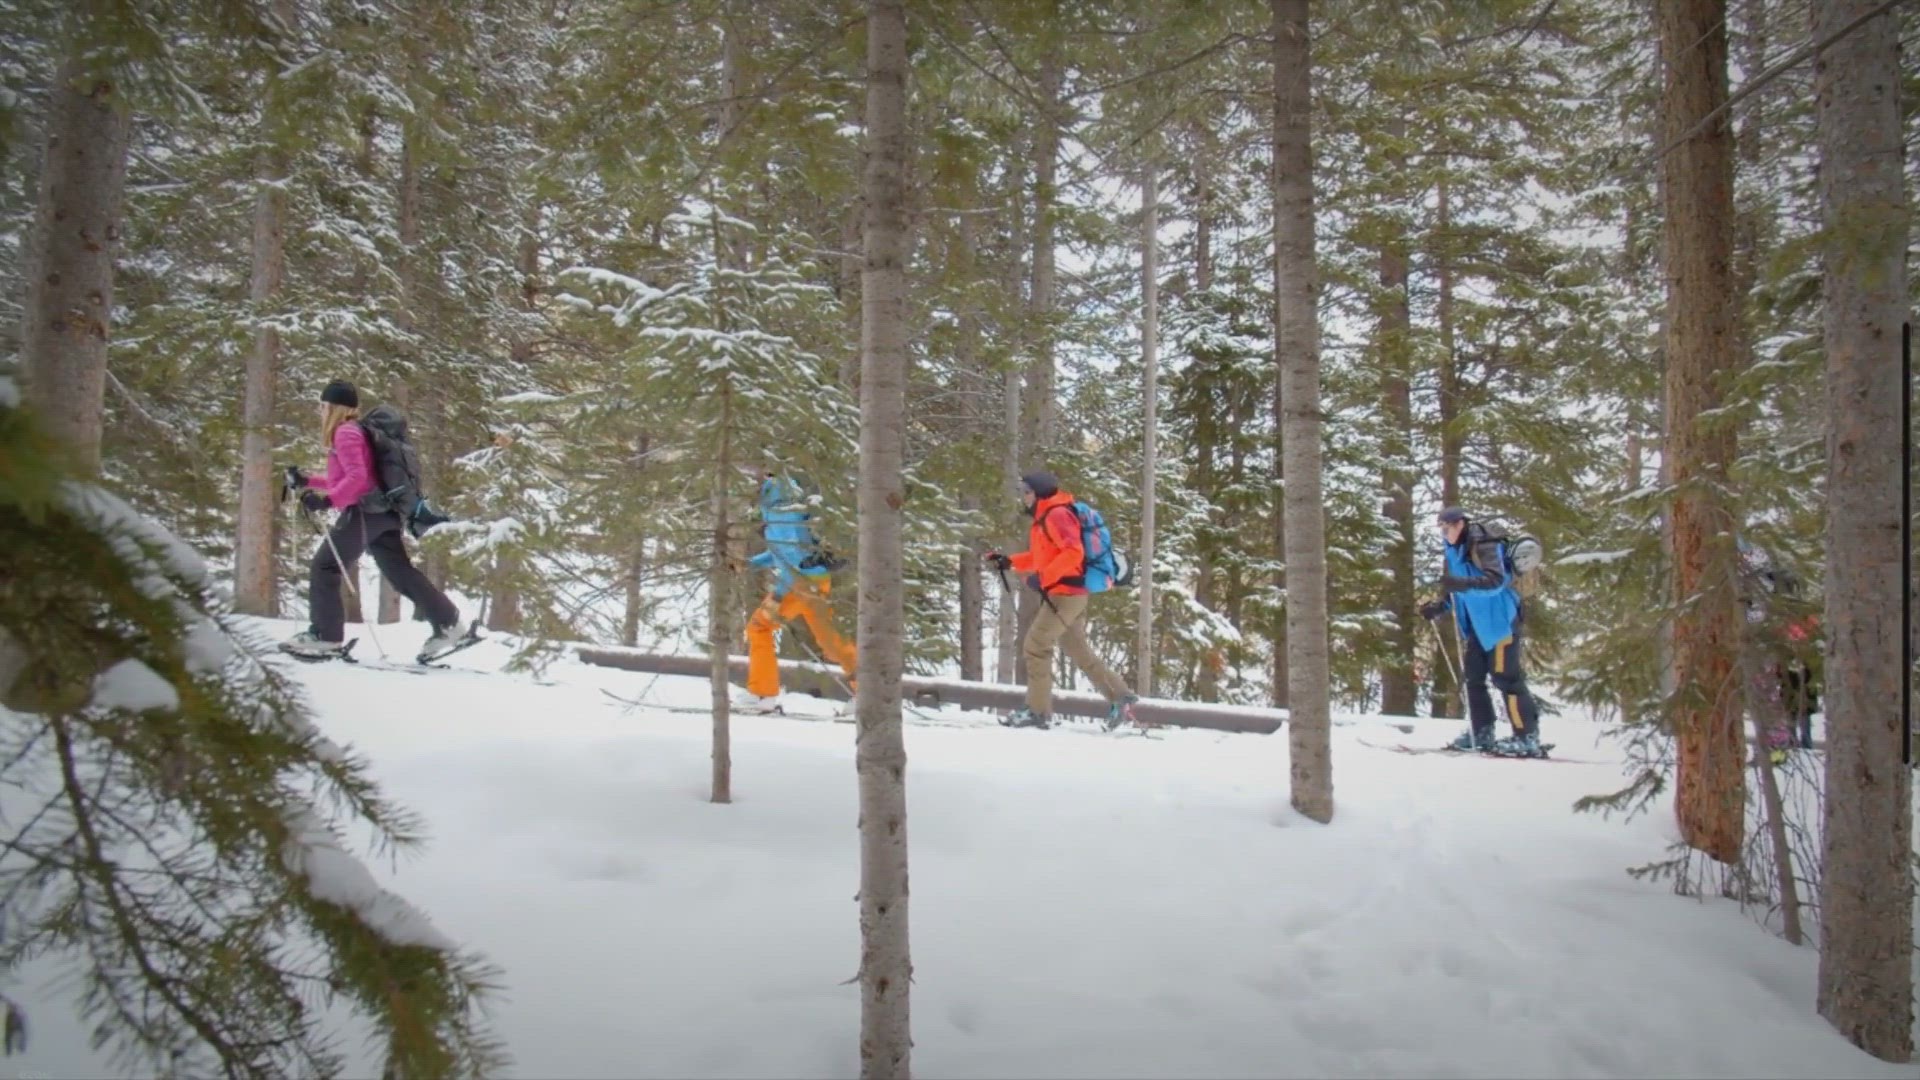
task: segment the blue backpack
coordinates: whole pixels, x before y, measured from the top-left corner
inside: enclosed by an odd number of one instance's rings
[[[1085,587],[1090,594],[1103,592],[1115,587],[1130,586],[1133,581],[1133,567],[1125,555],[1113,547],[1111,534],[1100,512],[1081,500],[1077,499],[1070,505],[1080,524],[1085,560],[1084,571]]]

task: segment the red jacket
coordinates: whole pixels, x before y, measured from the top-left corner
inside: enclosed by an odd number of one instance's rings
[[[1038,574],[1043,592],[1056,595],[1084,595],[1088,591],[1084,587],[1085,553],[1081,538],[1079,519],[1071,508],[1074,499],[1070,493],[1062,490],[1047,498],[1036,501],[1030,533],[1030,550],[1010,556],[1012,568],[1024,574]]]

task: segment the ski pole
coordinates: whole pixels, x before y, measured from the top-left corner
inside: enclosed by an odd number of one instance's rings
[[[1436,622],[1429,620],[1429,627],[1434,636],[1438,650],[1446,662],[1448,671],[1455,681],[1454,686],[1457,691],[1463,688],[1463,678],[1460,668],[1455,662],[1450,651],[1444,646],[1444,637],[1439,633]]]

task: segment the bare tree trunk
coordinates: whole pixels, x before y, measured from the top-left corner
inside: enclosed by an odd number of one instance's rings
[[[960,657],[961,679],[971,681],[984,681],[983,630],[984,593],[980,559],[973,552],[961,554],[959,561],[960,637]]]
[[[998,579],[997,657],[996,680],[1001,683],[1024,682],[1024,663],[1018,648],[1018,639],[1021,623],[1019,605],[1015,594],[1009,591],[1004,575],[995,575]],[[1019,464],[1021,399],[1019,370],[1010,366],[1005,376],[1003,387],[1003,410],[1007,433],[1004,467],[1008,506],[1017,506],[1021,470]]]
[[[24,340],[24,399],[47,433],[64,447],[72,465],[90,474],[99,471],[108,344],[111,328],[115,255],[118,247],[131,118],[111,78],[88,68],[88,44],[77,36],[52,88],[48,105],[47,138],[29,262]]]
[[[731,803],[730,704],[729,660],[732,640],[729,550],[728,486],[732,469],[730,440],[732,416],[731,378],[723,376],[720,382],[721,407],[720,442],[711,495],[711,511],[714,528],[708,580],[709,606],[710,687],[712,707],[711,802]]]
[[[861,1075],[864,1080],[904,1080],[911,1075],[909,871],[901,685],[904,660],[904,619],[902,523],[907,361],[907,287],[904,261],[907,242],[906,16],[902,0],[868,0],[867,150],[863,180],[865,263],[862,282],[863,356],[861,387],[857,736],[856,757],[859,787],[861,963]]]
[[[1396,225],[1391,236],[1382,243],[1379,256],[1382,303],[1379,315],[1378,348],[1383,397],[1392,436],[1387,455],[1385,512],[1396,530],[1388,554],[1392,583],[1389,601],[1395,622],[1391,637],[1391,658],[1382,671],[1382,712],[1395,715],[1413,715],[1416,707],[1417,686],[1414,669],[1418,639],[1418,600],[1416,596],[1414,498],[1413,420],[1411,396],[1411,314],[1409,290],[1409,262],[1404,232]],[[1404,137],[1405,123],[1396,120],[1390,135],[1397,140]]]
[[[1300,813],[1324,824],[1334,813],[1330,745],[1328,627],[1324,518],[1322,503],[1320,393],[1312,171],[1309,0],[1272,0],[1275,104],[1275,275],[1278,318],[1275,355],[1283,388],[1284,518],[1286,523],[1287,601],[1286,606],[1292,806]]]
[[[637,647],[642,608],[642,588],[646,563],[644,537],[635,537],[624,577],[624,605],[621,635],[621,643],[628,647]]]
[[[1138,557],[1137,582],[1139,601],[1136,683],[1137,692],[1145,698],[1153,693],[1156,654],[1154,628],[1153,581],[1156,497],[1159,318],[1158,305],[1158,158],[1150,155],[1143,171],[1143,204],[1142,249],[1144,406],[1141,535]]]
[[[1906,1062],[1913,1057],[1912,771],[1903,764],[1902,697],[1902,600],[1909,583],[1902,550],[1902,325],[1907,306],[1905,257],[1910,225],[1902,172],[1903,138],[1897,22],[1882,12],[1817,56],[1815,80],[1825,241],[1823,267],[1828,408],[1826,639],[1827,782],[1818,1003],[1819,1013],[1854,1044],[1885,1061]],[[1864,0],[1815,0],[1812,35],[1821,40],[1865,15],[1874,5]]]
[[[1055,228],[1058,215],[1057,173],[1062,105],[1059,97],[1063,78],[1057,23],[1060,16],[1057,3],[1049,4],[1048,44],[1039,68],[1040,89],[1046,108],[1036,121],[1035,158],[1035,198],[1033,230],[1031,309],[1035,317],[1037,337],[1026,383],[1025,426],[1022,442],[1035,467],[1040,467],[1055,444],[1057,404],[1055,400]]]
[[[272,520],[275,512],[274,419],[280,344],[278,329],[270,322],[284,277],[287,155],[273,129],[279,121],[285,92],[278,68],[271,73],[261,122],[263,146],[257,161],[250,289],[251,314],[255,322],[253,349],[246,364],[243,408],[242,471],[236,533],[234,596],[236,610],[253,615],[276,615],[278,608],[272,545]],[[298,10],[290,0],[275,0],[273,14],[279,32],[290,42],[298,20]]]
[[[1716,415],[1724,402],[1726,383],[1737,364],[1739,344],[1732,270],[1733,223],[1732,148],[1729,124],[1723,115],[1664,157],[1667,302],[1667,459],[1672,469],[1674,644],[1673,668],[1681,693],[1673,708],[1678,745],[1676,812],[1682,837],[1691,846],[1726,864],[1738,864],[1743,846],[1745,778],[1738,668],[1740,630],[1733,521],[1724,500],[1734,449],[1732,428]],[[1666,143],[1677,140],[1725,103],[1727,96],[1727,41],[1724,0],[1661,0],[1658,19],[1666,57]]]
[[[425,298],[422,267],[426,261],[422,247],[420,213],[421,189],[417,120],[409,120],[403,127],[399,197],[397,210],[400,253],[397,267],[403,301],[395,315],[395,323],[404,335],[413,335],[418,329],[420,308]],[[400,618],[400,594],[383,575],[380,580],[378,618],[381,624],[396,623]],[[406,410],[411,406],[409,388],[405,379],[396,379],[389,393],[396,407]],[[413,345],[403,346],[406,357],[417,359]]]
[[[1453,309],[1455,282],[1452,261],[1453,239],[1449,185],[1443,171],[1436,193],[1436,224],[1434,237],[1437,298],[1436,314],[1440,339],[1439,382],[1442,500],[1443,506],[1458,506],[1460,498],[1460,469],[1464,443],[1458,429],[1459,407],[1459,381],[1457,363],[1457,328]]]

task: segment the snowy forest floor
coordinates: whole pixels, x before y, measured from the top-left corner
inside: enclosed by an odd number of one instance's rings
[[[1313,1077],[1916,1076],[1858,1053],[1814,1015],[1816,952],[1786,945],[1725,902],[1686,900],[1624,872],[1663,853],[1672,833],[1670,808],[1626,823],[1571,812],[1575,798],[1620,786],[1619,750],[1591,720],[1551,718],[1545,733],[1576,765],[1397,754],[1358,741],[1438,744],[1458,732],[1456,721],[1420,720],[1412,737],[1364,723],[1334,729],[1337,818],[1324,828],[1287,809],[1287,738],[1173,730],[1154,740],[1099,735],[1088,725],[1046,732],[1001,729],[982,713],[947,713],[954,725],[908,725],[916,1073],[934,1077]],[[493,640],[450,659],[458,670],[422,676],[337,665],[289,666],[310,688],[325,733],[366,753],[387,793],[427,817],[433,839],[421,857],[373,865],[382,879],[505,970],[494,1018],[521,1077],[857,1076],[858,987],[856,793],[851,725],[740,715],[733,721],[734,805],[708,804],[709,718],[623,706],[602,692],[690,706],[706,703],[704,682],[556,663],[541,681],[498,672],[509,649]],[[18,987],[35,1027],[27,1053],[4,1063],[8,1076],[106,1076],[47,970]],[[414,622],[377,629],[390,654],[411,655],[426,629]],[[286,637],[298,625],[262,621],[263,632]]]

